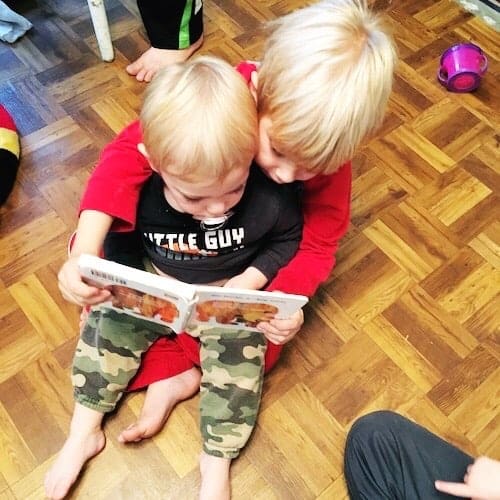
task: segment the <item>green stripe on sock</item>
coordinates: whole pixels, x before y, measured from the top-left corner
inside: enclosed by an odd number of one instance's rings
[[[184,49],[188,48],[191,44],[189,28],[189,25],[191,17],[192,7],[192,0],[187,0],[184,11],[182,16],[179,34],[179,49]]]

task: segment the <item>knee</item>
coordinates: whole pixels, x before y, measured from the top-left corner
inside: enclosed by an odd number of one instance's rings
[[[370,413],[359,418],[355,421],[348,434],[346,442],[346,453],[353,448],[358,449],[362,449],[373,440],[376,435],[379,438],[384,437],[388,438],[393,433],[394,427],[398,425],[403,417],[394,412],[385,410]]]
[[[347,437],[344,456],[344,472],[350,496],[353,500],[357,500],[369,498],[403,498],[400,496],[388,493],[393,475],[400,461],[399,452],[399,433],[402,422],[407,419],[391,411],[377,411],[364,416],[355,421]],[[387,490],[387,494],[376,494],[375,491],[382,492]]]
[[[383,430],[393,426],[402,417],[393,411],[383,410],[381,411],[375,411],[358,418],[353,425],[350,432],[357,434],[357,433],[370,434],[378,430]]]

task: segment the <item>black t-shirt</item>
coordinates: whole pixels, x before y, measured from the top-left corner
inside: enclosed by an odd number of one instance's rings
[[[236,276],[250,266],[256,267],[270,280],[295,254],[302,235],[302,218],[299,199],[300,184],[279,185],[268,179],[257,165],[253,165],[241,201],[231,210],[232,214],[221,226],[207,227],[189,214],[177,211],[165,200],[163,179],[157,174],[153,174],[141,191],[137,217],[137,229],[141,236],[145,251],[155,266],[163,272],[182,281],[192,283],[207,283]]]

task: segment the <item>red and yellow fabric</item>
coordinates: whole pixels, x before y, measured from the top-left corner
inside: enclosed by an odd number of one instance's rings
[[[6,109],[0,104],[0,206],[4,203],[13,188],[19,165],[20,151],[20,145],[19,138],[14,121]]]

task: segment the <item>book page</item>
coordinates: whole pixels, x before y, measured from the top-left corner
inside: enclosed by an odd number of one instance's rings
[[[206,327],[231,327],[248,330],[253,330],[260,321],[269,321],[274,318],[285,319],[289,317],[308,302],[308,298],[304,296],[287,294],[276,292],[270,292],[207,286],[198,286],[196,302],[193,308],[188,324],[188,329],[196,328],[197,332]]]
[[[179,333],[183,330],[186,322],[190,315],[196,287],[178,281],[174,279],[161,276],[122,265],[93,256],[83,255],[79,258],[79,270],[88,283],[101,287],[105,287],[111,290],[112,296],[110,300],[99,305],[101,307],[108,307],[120,312],[166,326]]]

